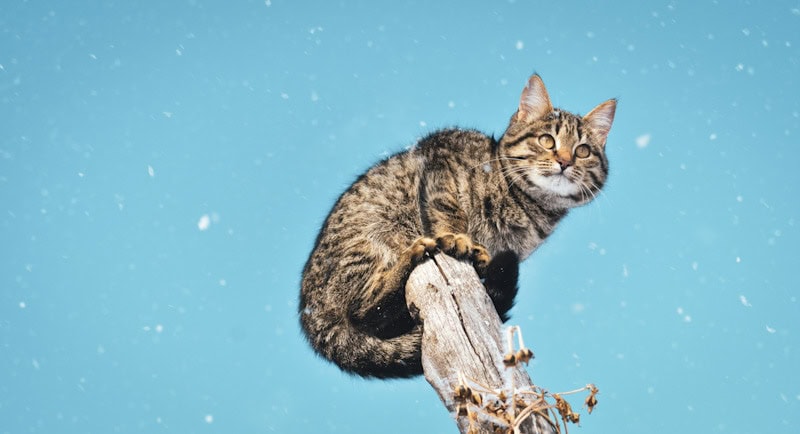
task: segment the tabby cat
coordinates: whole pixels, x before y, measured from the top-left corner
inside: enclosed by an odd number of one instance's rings
[[[540,76],[532,75],[524,89],[517,110],[499,141],[478,131],[455,128],[437,131],[420,140],[414,147],[383,160],[364,173],[341,195],[324,223],[303,272],[299,308],[300,322],[311,347],[345,371],[367,377],[408,377],[421,374],[421,326],[412,319],[405,304],[405,284],[413,268],[436,250],[473,263],[498,313],[505,322],[517,292],[518,264],[541,244],[571,208],[589,203],[598,193],[607,179],[609,169],[604,147],[615,115],[616,99],[605,101],[583,117],[553,107]]]

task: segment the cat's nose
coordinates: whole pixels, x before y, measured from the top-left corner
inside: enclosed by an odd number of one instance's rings
[[[557,158],[557,161],[560,166],[562,172],[564,171],[573,164],[571,160],[569,159]]]

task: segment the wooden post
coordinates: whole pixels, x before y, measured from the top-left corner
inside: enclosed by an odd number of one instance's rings
[[[542,412],[530,412],[517,428],[504,423],[485,407],[497,404],[496,394],[484,393],[479,403],[468,403],[473,422],[465,415],[457,416],[459,403],[455,393],[457,387],[466,379],[473,384],[482,385],[484,390],[505,391],[507,406],[504,414],[514,420],[514,413],[521,414],[520,408],[513,404],[517,390],[532,390],[532,381],[521,364],[506,368],[503,358],[507,351],[502,324],[486,291],[471,264],[440,253],[415,268],[406,285],[406,298],[410,311],[418,316],[424,327],[422,342],[422,362],[425,378],[434,388],[447,409],[456,419],[461,433],[475,432],[486,433],[503,432],[548,434],[557,433],[556,429]]]

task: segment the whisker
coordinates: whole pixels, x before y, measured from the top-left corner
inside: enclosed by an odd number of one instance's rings
[[[596,199],[596,195],[594,191],[592,191],[591,186],[587,185],[583,182],[578,183],[582,193],[588,201],[588,200],[592,200]]]
[[[524,167],[519,167],[515,168],[505,168],[502,172],[505,179],[509,181],[510,184],[516,184],[518,180],[522,178],[529,169],[530,168]]]
[[[593,211],[601,215],[603,210],[602,205],[603,201],[598,201],[596,200],[599,194],[605,194],[600,187],[590,181],[586,181],[581,183],[582,187],[588,191],[591,195],[593,201],[597,201],[600,205],[598,206],[592,207]]]
[[[470,166],[470,170],[473,170],[481,166],[494,162],[506,160],[524,160],[524,158],[518,157],[501,156],[499,157],[490,159],[479,163],[471,167]]]

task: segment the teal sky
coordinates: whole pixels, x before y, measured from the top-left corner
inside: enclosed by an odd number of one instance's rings
[[[321,223],[338,195],[372,164],[436,129],[458,125],[501,136],[529,74],[540,73],[556,106],[583,114],[607,98],[619,98],[617,116],[609,137],[610,179],[599,200],[572,213],[545,245],[521,266],[520,294],[510,323],[520,325],[537,357],[528,370],[538,384],[556,393],[593,382],[600,387],[599,405],[574,432],[794,433],[800,431],[800,309],[798,297],[800,94],[800,4],[794,1],[543,2],[539,1],[169,1],[6,1],[0,6],[0,421],[0,433],[359,433],[456,432],[455,426],[424,379],[379,382],[349,377],[313,354],[301,337],[296,314],[300,273]]]

